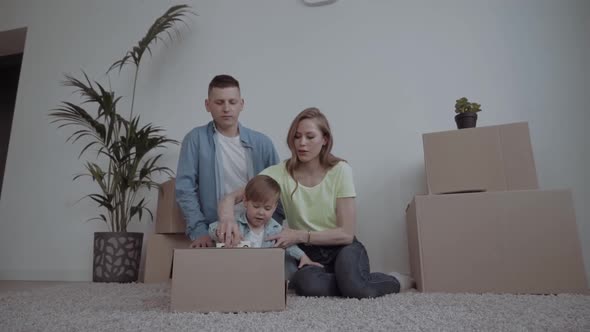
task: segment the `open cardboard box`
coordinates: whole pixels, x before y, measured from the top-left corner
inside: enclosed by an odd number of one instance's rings
[[[286,309],[286,287],[284,267],[284,249],[280,248],[207,248],[203,249],[175,249],[172,279],[171,300],[171,310],[185,312],[239,312],[262,311],[280,311]]]

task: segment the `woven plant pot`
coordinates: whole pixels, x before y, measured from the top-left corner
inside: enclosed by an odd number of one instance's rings
[[[94,232],[94,239],[93,276],[93,282],[114,282],[123,283],[136,282],[138,279],[140,261],[142,249],[143,233],[135,232]]]

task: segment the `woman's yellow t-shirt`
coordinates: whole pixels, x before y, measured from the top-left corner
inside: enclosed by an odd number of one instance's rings
[[[296,186],[295,180],[288,174],[285,162],[266,168],[259,174],[271,176],[281,186],[281,199],[289,227],[293,229],[303,230],[320,231],[336,228],[336,198],[356,197],[355,189],[353,180],[352,169],[348,163],[341,161],[327,172],[322,181],[314,187],[308,187],[304,186],[300,183],[293,195],[291,195]]]

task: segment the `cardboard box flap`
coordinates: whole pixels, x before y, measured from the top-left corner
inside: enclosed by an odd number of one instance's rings
[[[191,242],[187,236],[182,234],[151,234],[148,239],[146,245],[146,257],[144,279],[144,283],[151,283],[164,282],[170,280],[170,275],[172,270],[173,252],[174,248],[188,248]]]
[[[182,213],[176,201],[175,194],[175,179],[171,179],[161,184],[161,189],[159,190],[155,226],[155,232],[161,234],[184,234],[186,230],[186,223]]]

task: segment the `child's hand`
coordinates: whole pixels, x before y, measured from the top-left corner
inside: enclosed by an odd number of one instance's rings
[[[300,260],[298,268],[301,268],[306,265],[311,265],[321,267],[323,267],[323,265],[319,263],[312,261],[307,255],[303,255]]]

